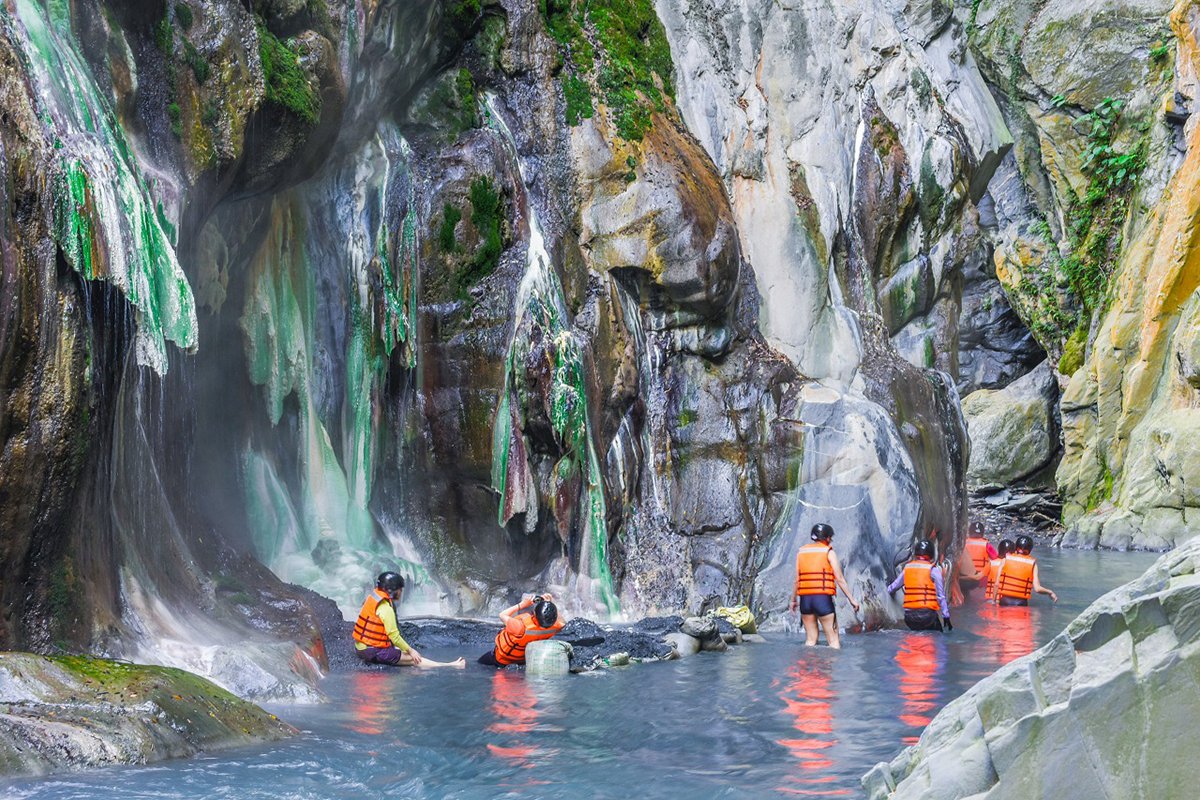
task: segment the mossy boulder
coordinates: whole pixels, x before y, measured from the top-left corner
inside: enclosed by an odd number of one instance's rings
[[[971,443],[967,480],[973,488],[986,489],[1009,486],[1044,470],[1059,451],[1055,407],[1058,397],[1058,385],[1047,361],[1030,373],[1001,390],[980,389],[963,399],[962,407]]]
[[[201,751],[281,739],[297,732],[274,716],[203,679],[182,670],[83,656],[48,657],[24,653],[0,653],[0,775],[35,775],[116,764],[136,764],[191,755]]]

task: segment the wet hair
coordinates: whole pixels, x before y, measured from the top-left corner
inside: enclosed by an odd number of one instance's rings
[[[547,628],[553,625],[558,619],[558,613],[556,605],[552,601],[543,600],[534,604],[534,616],[538,623],[539,627]]]
[[[404,587],[405,583],[403,577],[398,573],[391,571],[386,571],[377,576],[376,587],[389,592],[398,591]]]
[[[1000,557],[1003,557],[1013,550],[1014,544],[1012,540],[1006,539],[1002,539],[997,546],[997,550]]]

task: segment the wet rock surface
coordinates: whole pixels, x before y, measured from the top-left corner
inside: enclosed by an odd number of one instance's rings
[[[623,662],[664,660],[672,656],[672,647],[664,642],[666,635],[678,632],[683,622],[683,617],[645,618],[631,625],[602,625],[584,618],[570,619],[554,638],[571,644],[571,671],[578,672],[604,667],[611,656],[624,654]],[[434,647],[455,657],[461,655],[470,663],[492,648],[501,627],[498,621],[475,620],[458,618],[407,618],[400,620],[399,627],[406,641],[419,650]],[[329,617],[323,624],[331,673],[336,674],[360,670],[386,670],[392,667],[363,663],[353,654],[352,625]],[[723,620],[712,624],[713,635],[720,641],[719,631],[730,624]]]
[[[1007,665],[946,706],[930,723],[917,744],[865,775],[862,782],[871,800],[911,798],[1028,798],[1032,796],[1182,797],[1195,744],[1186,732],[1200,713],[1200,693],[1196,693],[1195,676],[1200,664],[1200,539],[1193,539],[1162,558],[1140,578],[1101,597],[1044,648]]]
[[[211,750],[285,738],[297,732],[276,717],[197,676],[184,671],[81,656],[46,657],[12,652],[0,654],[0,774],[8,776],[45,774],[118,764],[142,764]]]

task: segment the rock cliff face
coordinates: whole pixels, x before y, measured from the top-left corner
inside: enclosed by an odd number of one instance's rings
[[[1050,356],[1060,376],[1063,450],[1057,478],[1069,543],[1164,548],[1185,537],[1194,503],[1185,486],[1194,448],[1185,432],[1191,403],[1184,369],[1193,285],[1187,282],[1191,218],[1188,205],[1194,122],[1189,116],[1195,91],[1194,8],[1189,2],[1108,3],[1101,11],[1067,2],[985,3],[958,9],[982,70],[997,97],[1016,144],[989,187],[994,206],[995,270],[1015,309]]]
[[[1178,797],[1191,793],[1179,771],[1194,754],[1194,742],[1184,732],[1200,712],[1195,680],[1200,651],[1200,539],[1194,539],[1158,561],[1143,577],[1100,598],[1045,647],[1002,668],[950,703],[932,721],[917,743],[888,764],[879,764],[862,780],[870,798],[945,798],[1112,797]]]
[[[688,3],[459,0],[423,3],[174,1],[147,10],[90,0],[69,6],[14,0],[0,14],[2,149],[1,464],[4,642],[29,648],[69,642],[234,676],[246,673],[227,645],[271,631],[272,655],[253,692],[277,694],[322,659],[303,585],[353,611],[373,573],[392,565],[414,578],[413,602],[430,610],[479,611],[536,582],[556,586],[589,614],[786,602],[793,553],[814,521],[832,521],[851,580],[881,622],[897,612],[878,592],[897,551],[931,529],[951,551],[963,526],[969,449],[958,394],[1038,388],[1020,408],[1046,432],[1013,480],[1047,474],[1055,457],[1057,384],[1041,361],[1069,376],[1061,413],[1065,444],[1058,476],[1069,516],[1110,544],[1168,544],[1187,526],[1190,404],[1190,129],[1179,129],[1192,90],[1191,5],[1179,4],[1170,38],[1163,3],[1115,4],[1089,25],[1069,2]]]

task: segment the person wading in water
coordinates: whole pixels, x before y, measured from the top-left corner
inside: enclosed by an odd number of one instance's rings
[[[903,584],[904,592],[904,615],[906,625],[913,631],[932,630],[951,631],[952,627],[946,595],[942,568],[933,564],[934,548],[932,542],[927,540],[916,543],[913,550],[914,558],[906,564],[903,570],[886,590],[893,595]]]
[[[999,604],[1003,606],[1027,606],[1033,592],[1049,595],[1053,602],[1057,602],[1057,594],[1040,584],[1037,560],[1030,555],[1034,541],[1028,536],[1020,536],[1016,539],[1012,552],[1007,555],[1000,569],[996,588]]]
[[[834,603],[836,591],[839,587],[857,613],[860,607],[851,594],[842,573],[838,559],[830,544],[835,531],[829,524],[819,523],[813,526],[810,535],[812,542],[804,545],[799,549],[796,562],[797,574],[794,593],[788,609],[793,612],[799,607],[806,636],[805,646],[816,646],[818,639],[818,622],[825,633],[826,639],[830,647],[840,649],[840,636],[838,631]]]
[[[465,660],[461,657],[452,662],[438,662],[423,657],[403,639],[398,628],[395,606],[399,601],[404,585],[404,578],[397,573],[388,571],[378,575],[375,589],[365,600],[353,631],[356,654],[363,662],[401,666],[465,668]]]
[[[502,611],[499,616],[505,627],[496,637],[494,648],[481,656],[477,661],[482,664],[498,667],[525,663],[525,650],[528,643],[551,638],[564,626],[550,593],[530,597]]]

